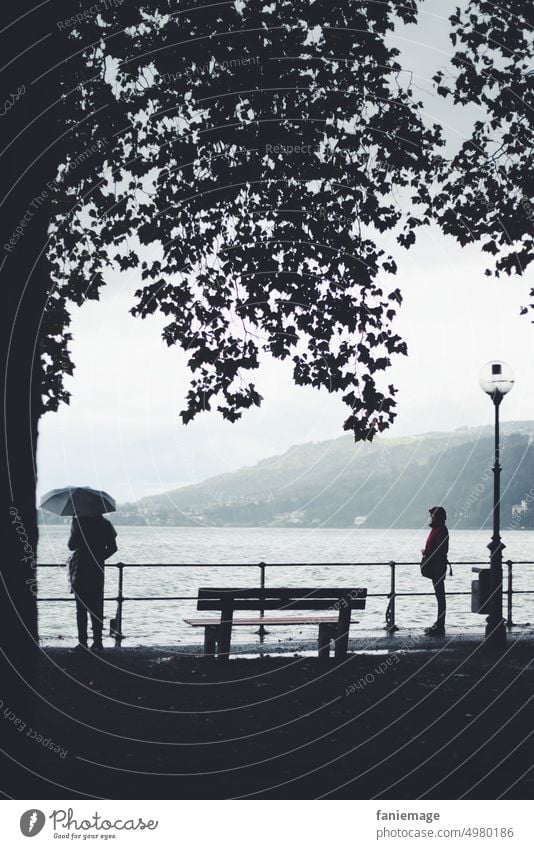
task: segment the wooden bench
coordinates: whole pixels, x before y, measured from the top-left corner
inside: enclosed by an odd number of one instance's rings
[[[232,626],[318,625],[318,656],[330,657],[330,642],[335,642],[335,658],[345,657],[347,652],[352,610],[364,610],[366,603],[367,589],[357,588],[274,588],[270,589],[248,588],[207,588],[198,589],[197,611],[220,611],[220,618],[192,618],[184,620],[192,627],[204,627],[204,654],[228,659],[230,653]],[[272,611],[331,611],[331,615],[308,615],[296,617],[270,616],[234,618],[234,611]]]

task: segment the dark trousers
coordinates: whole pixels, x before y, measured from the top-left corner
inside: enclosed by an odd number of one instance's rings
[[[432,579],[438,607],[437,624],[440,628],[445,626],[446,606],[445,579],[446,573],[444,573],[436,578]]]
[[[75,592],[76,604],[76,612],[78,635],[79,643],[86,645],[88,638],[88,614],[90,615],[94,642],[98,645],[102,644],[103,622],[103,609],[104,589],[103,584],[81,590]]]

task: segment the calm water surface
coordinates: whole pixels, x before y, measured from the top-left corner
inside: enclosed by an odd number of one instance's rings
[[[189,600],[162,602],[126,601],[123,610],[124,645],[189,645],[202,643],[204,633],[183,623],[184,618],[196,613],[195,597],[199,586],[259,586],[259,561],[267,562],[266,586],[364,586],[373,594],[386,594],[389,590],[389,560],[417,561],[426,536],[426,530],[219,528],[168,528],[139,526],[118,526],[118,552],[108,563],[106,571],[106,596],[116,596],[118,571],[110,565],[119,561],[128,564],[158,563],[199,564],[195,567],[171,569],[159,568],[137,568],[125,570],[124,596],[192,596]],[[41,643],[56,644],[75,641],[75,612],[72,602],[39,603]],[[451,531],[450,560],[488,561],[488,531]],[[400,628],[420,628],[432,623],[435,617],[434,597],[398,597],[396,616]],[[38,554],[39,563],[64,563],[68,554],[66,544],[69,526],[41,527]],[[449,597],[448,608],[449,631],[484,632],[485,617],[471,613],[469,596]],[[534,560],[534,531],[507,531],[503,536],[506,545],[505,560]],[[354,615],[360,622],[351,632],[383,630],[387,598],[369,598],[366,610]],[[39,569],[39,597],[69,596],[65,569]],[[397,566],[397,593],[432,592],[431,581],[421,578],[418,565]],[[277,627],[266,638],[266,645],[292,640],[297,648],[299,641],[316,638],[316,627],[293,629]],[[518,623],[534,622],[534,595],[514,597],[514,621]],[[453,577],[447,579],[447,592],[470,592],[471,570],[470,566],[456,566]],[[534,590],[534,565],[516,566],[514,573],[514,590]],[[258,641],[254,628],[240,627],[233,630],[234,644]],[[384,563],[380,565],[318,566],[320,562],[352,563],[351,561]],[[108,601],[105,606],[106,633],[109,629],[109,618],[115,616],[116,602]],[[200,564],[249,564],[241,567],[200,565]],[[306,563],[302,566],[268,566],[274,564]]]

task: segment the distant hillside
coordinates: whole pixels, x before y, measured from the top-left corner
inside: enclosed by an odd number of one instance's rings
[[[373,443],[354,443],[351,437],[294,446],[284,453],[232,473],[216,476],[201,483],[145,498],[134,504],[123,504],[115,518],[118,523],[176,525],[308,527],[420,527],[430,505],[441,503],[447,507],[450,526],[466,528],[487,527],[491,521],[493,446],[492,426],[394,439],[383,438]],[[516,527],[533,526],[534,478],[534,422],[509,422],[502,425],[502,523]],[[513,507],[522,503],[522,512],[513,512]]]

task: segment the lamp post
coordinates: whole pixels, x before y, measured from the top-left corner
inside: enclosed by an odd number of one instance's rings
[[[487,644],[495,648],[503,648],[506,644],[506,630],[505,623],[502,613],[502,553],[505,546],[502,542],[500,534],[500,447],[499,424],[499,409],[503,398],[512,388],[515,382],[513,372],[509,365],[501,361],[492,361],[485,364],[480,371],[479,380],[481,388],[490,396],[494,404],[495,420],[495,448],[493,472],[494,476],[493,519],[493,535],[488,547],[490,551],[491,595],[485,635]]]

